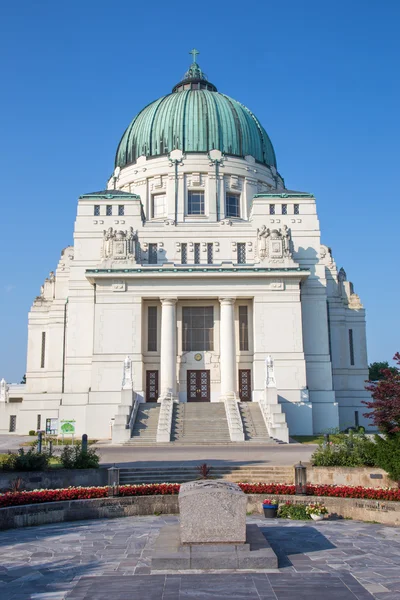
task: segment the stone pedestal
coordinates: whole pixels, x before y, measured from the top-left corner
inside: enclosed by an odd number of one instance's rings
[[[237,484],[219,480],[202,480],[183,484],[180,489],[179,496],[180,524],[163,526],[156,541],[152,562],[152,571],[211,570],[239,570],[248,569],[255,570],[276,569],[278,565],[277,557],[257,525],[246,525],[246,512],[247,498]]]

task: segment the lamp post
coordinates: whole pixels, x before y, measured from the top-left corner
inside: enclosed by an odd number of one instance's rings
[[[114,466],[108,469],[108,496],[118,496],[119,494],[119,468],[117,468],[114,463]]]
[[[295,465],[294,470],[295,468],[295,491],[296,495],[307,495],[307,470],[300,460],[299,464]]]

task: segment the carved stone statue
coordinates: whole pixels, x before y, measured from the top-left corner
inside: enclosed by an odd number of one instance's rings
[[[133,389],[132,365],[131,357],[127,356],[126,357],[124,361],[123,372],[122,389]]]
[[[115,230],[111,227],[109,229],[103,231],[103,236],[102,259],[105,260],[109,259],[116,260],[136,260],[136,251],[137,231],[134,231],[133,227],[129,227],[129,231]]]
[[[266,257],[268,255],[267,250],[267,241],[270,236],[270,230],[264,225],[260,228],[262,229],[257,229],[258,244],[259,252],[259,258],[262,259]]]
[[[283,225],[283,229],[280,229],[280,233],[282,237],[283,245],[283,252],[285,256],[290,256],[290,243],[291,239],[290,232],[287,226],[288,225]]]
[[[342,267],[339,272],[338,275],[338,279],[339,283],[342,283],[347,280],[347,276],[345,271],[343,267]]]
[[[276,387],[276,383],[274,371],[274,363],[272,358],[269,354],[265,360],[266,372],[266,381],[265,383],[266,387]]]
[[[0,382],[0,402],[7,402],[8,398],[8,387],[6,382],[4,378],[2,378]]]
[[[285,224],[282,229],[269,229],[264,224],[261,228],[257,229],[257,252],[258,260],[262,262],[266,259],[276,263],[278,262],[283,263],[287,259],[292,260],[291,245],[291,234],[289,229]]]

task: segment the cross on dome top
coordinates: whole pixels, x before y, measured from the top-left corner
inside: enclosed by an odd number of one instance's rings
[[[191,54],[192,54],[193,59],[193,63],[197,64],[196,56],[201,53],[196,49],[195,48],[193,49],[188,53]]]
[[[205,89],[211,91],[217,91],[215,86],[207,80],[207,76],[202,70],[197,62],[197,56],[201,53],[196,49],[194,48],[188,53],[192,55],[192,62],[181,81],[175,85],[172,91],[174,92],[179,91],[183,91],[189,89]]]

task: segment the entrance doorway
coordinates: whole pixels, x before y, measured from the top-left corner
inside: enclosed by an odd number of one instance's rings
[[[210,370],[187,370],[187,401],[210,402]]]
[[[239,396],[241,401],[252,401],[251,388],[251,369],[239,369]]]
[[[159,394],[158,389],[158,370],[146,370],[146,402],[157,402]]]

